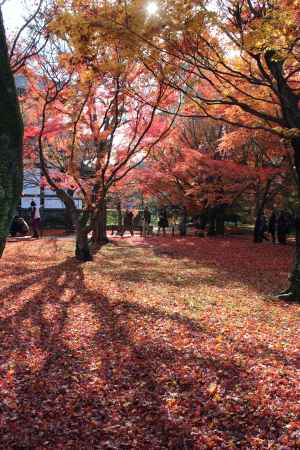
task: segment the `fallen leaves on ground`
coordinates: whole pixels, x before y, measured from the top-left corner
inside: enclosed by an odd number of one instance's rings
[[[256,245],[246,238],[208,239],[166,237],[143,239],[136,237],[132,239],[116,238],[96,254],[93,262],[78,264],[73,257],[73,241],[59,239],[9,243],[0,265],[0,315],[1,323],[0,386],[1,390],[0,413],[0,449],[56,449],[118,450],[267,449],[282,450],[300,447],[300,389],[299,328],[300,306],[273,300],[271,294],[284,288],[292,260],[293,248],[267,244]]]

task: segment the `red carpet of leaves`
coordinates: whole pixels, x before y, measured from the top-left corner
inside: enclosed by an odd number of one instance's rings
[[[73,260],[73,241],[59,239],[24,242],[10,242],[0,265],[0,330],[1,338],[0,371],[0,448],[5,450],[34,449],[138,450],[247,449],[300,449],[300,345],[299,328],[300,306],[273,300],[270,294],[284,288],[293,255],[292,245],[281,247],[267,243],[256,245],[246,238],[214,239],[154,237],[146,241],[136,237],[134,239],[120,238],[98,251],[93,262],[79,264]]]

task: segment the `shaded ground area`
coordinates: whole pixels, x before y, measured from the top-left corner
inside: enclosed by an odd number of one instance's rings
[[[133,239],[116,239],[97,253],[94,261],[80,266],[73,258],[73,242],[65,240],[44,240],[24,242],[10,242],[0,265],[0,333],[1,337],[0,374],[1,397],[0,406],[0,449],[103,449],[178,450],[189,449],[277,449],[300,448],[300,385],[299,328],[300,306],[273,301],[269,293],[284,288],[292,258],[292,246],[283,247],[266,244],[256,245],[246,239],[151,238],[146,241],[137,237]]]

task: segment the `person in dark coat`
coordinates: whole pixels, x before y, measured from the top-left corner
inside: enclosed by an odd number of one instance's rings
[[[124,217],[123,228],[121,234],[122,237],[125,232],[127,229],[133,237],[134,234],[133,229],[133,213],[127,209],[125,212]]]
[[[140,236],[142,236],[143,232],[143,215],[141,211],[138,211],[134,217],[133,220],[133,227],[134,229],[138,229],[139,232],[140,230]]]
[[[146,206],[144,210],[143,228],[143,233],[144,237],[145,237],[150,234],[150,228],[151,218],[151,214],[147,206]]]
[[[160,212],[159,216],[158,227],[158,231],[157,235],[161,234],[160,233],[160,230],[162,227],[163,233],[164,236],[166,233],[166,228],[170,227],[169,226],[167,214],[166,209],[162,209]]]
[[[256,221],[255,224],[254,240],[256,243],[260,243],[264,240],[269,240],[265,234],[268,229],[266,217],[265,217],[264,213],[257,215]]]
[[[29,227],[25,220],[20,216],[18,215],[16,215],[13,220],[10,229],[10,235],[13,237],[17,236],[17,234],[24,236],[28,234],[29,232]]]
[[[270,217],[269,222],[269,233],[271,234],[272,238],[273,245],[274,244],[276,244],[277,225],[277,216],[276,211],[273,211]]]
[[[261,216],[260,226],[259,230],[261,241],[262,242],[264,240],[269,240],[267,236],[265,234],[268,230],[268,225],[266,217],[264,213]]]
[[[277,223],[278,229],[278,242],[281,244],[286,245],[287,243],[287,236],[289,225],[286,215],[284,211],[281,211],[278,218],[278,225]]]

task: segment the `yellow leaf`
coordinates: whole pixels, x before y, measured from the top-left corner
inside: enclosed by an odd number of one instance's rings
[[[221,401],[221,396],[217,393],[214,395],[214,399],[217,401]]]
[[[212,395],[216,392],[217,388],[217,384],[215,383],[211,383],[208,388],[209,393]]]

